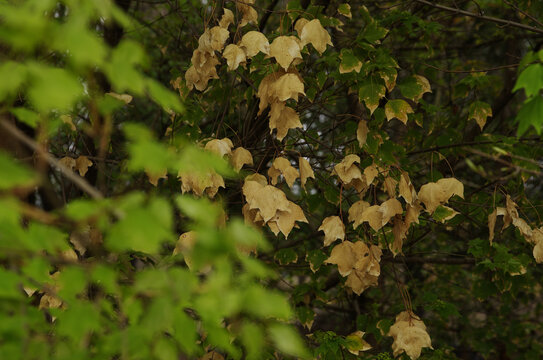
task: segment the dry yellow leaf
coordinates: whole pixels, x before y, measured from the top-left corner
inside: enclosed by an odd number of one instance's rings
[[[223,50],[225,43],[229,36],[229,34],[228,30],[222,27],[218,26],[214,26],[209,30],[210,32],[211,48],[215,51],[219,51],[219,52]]]
[[[384,202],[379,206],[379,210],[382,214],[382,226],[383,226],[388,223],[393,216],[402,214],[403,213],[403,209],[400,202],[396,199],[392,198]]]
[[[533,256],[537,263],[543,263],[543,240],[539,240],[535,245],[533,249]]]
[[[256,31],[248,31],[242,38],[239,44],[239,46],[245,50],[247,58],[251,58],[261,52],[269,56],[270,52],[270,45],[268,40],[264,34],[260,32]]]
[[[295,180],[299,177],[299,172],[291,164],[289,160],[283,157],[277,157],[272,164],[272,165],[268,171],[268,176],[270,177],[272,185],[277,185],[277,177],[282,174],[289,187],[292,188]]]
[[[367,126],[367,121],[363,120],[361,120],[358,124],[357,131],[356,136],[357,134],[357,139],[360,147],[362,148],[366,143],[369,130]]]
[[[419,359],[423,347],[427,347],[432,349],[431,340],[427,332],[426,327],[419,317],[411,312],[404,311],[397,316],[394,325],[391,326],[387,335],[393,337],[394,341],[392,345],[393,353],[395,357],[405,352],[412,360]]]
[[[242,190],[250,209],[258,209],[264,222],[267,222],[275,216],[278,211],[290,212],[290,204],[284,193],[279,189],[269,185],[263,185],[259,182],[246,180],[243,186]]]
[[[224,139],[213,139],[206,143],[205,148],[205,149],[214,153],[221,157],[225,155],[231,155],[232,151],[231,150],[233,146],[233,144],[231,140],[227,138],[222,138]]]
[[[356,222],[360,223],[364,222],[368,222],[371,228],[377,231],[382,228],[383,224],[383,214],[380,210],[380,205],[374,205],[365,209],[360,218]]]
[[[161,179],[167,179],[167,169],[162,169],[164,170],[158,173],[152,173],[146,170],[145,171],[146,174],[150,183],[156,187],[158,184],[158,180]]]
[[[246,61],[246,55],[244,50],[238,46],[234,44],[230,44],[226,46],[223,52],[223,57],[227,60],[228,70],[233,71],[237,69],[241,65],[245,65]]]
[[[444,178],[434,182],[428,183],[422,186],[419,191],[418,197],[424,204],[428,212],[432,214],[438,206],[448,201],[453,195],[457,195],[462,198],[464,189],[461,182],[454,178]]]
[[[371,185],[375,178],[379,175],[379,171],[377,166],[376,164],[372,164],[364,169],[364,175],[366,180],[366,184]]]
[[[314,19],[305,24],[302,28],[300,37],[302,45],[302,47],[310,43],[311,43],[316,50],[321,54],[326,50],[326,45],[330,45],[333,46],[330,35],[324,28],[318,19]]]
[[[396,195],[396,188],[398,184],[398,181],[393,178],[389,176],[387,176],[384,181],[384,187],[389,197],[395,197]]]
[[[407,226],[409,227],[412,223],[419,223],[419,216],[422,209],[420,202],[416,201],[418,202],[414,202],[411,204],[407,204],[406,209],[405,221]]]
[[[221,18],[219,22],[219,26],[223,28],[227,29],[229,25],[234,23],[234,15],[232,11],[226,8],[224,8],[224,13]]]
[[[297,101],[300,94],[305,95],[304,89],[304,85],[300,76],[296,74],[292,73],[286,73],[275,80],[271,85],[269,89],[269,97],[276,99],[279,101],[285,101],[289,99],[293,99]]]
[[[399,185],[399,196],[403,197],[407,204],[411,204],[414,202],[413,201],[417,199],[417,194],[412,184],[408,174],[407,172],[402,171],[400,178]]]
[[[133,97],[131,95],[127,94],[118,94],[113,92],[109,92],[105,94],[108,95],[127,104],[128,104],[132,101]]]
[[[297,227],[295,222],[297,221],[306,223],[308,222],[302,210],[299,206],[294,203],[289,201],[288,204],[288,211],[278,210],[273,218],[267,222],[267,224],[276,236],[279,231],[284,234],[285,238],[287,238],[289,234],[294,227]]]
[[[76,167],[76,160],[70,157],[64,157],[60,159],[59,158],[59,163],[60,163],[69,169],[72,170]]]
[[[354,179],[358,179],[362,180],[362,174],[359,168],[355,163],[360,163],[360,157],[354,154],[349,154],[339,163],[334,166],[333,173],[337,175],[344,184],[348,184]]]
[[[279,101],[273,96],[275,96],[272,92],[272,86],[275,81],[281,76],[286,73],[282,70],[278,70],[280,71],[275,72],[264,77],[261,81],[258,88],[257,92],[257,96],[259,99],[259,110],[258,115],[260,115],[263,111],[270,103],[274,103]]]
[[[494,209],[492,213],[488,216],[489,239],[489,241],[491,247],[493,243],[495,226],[497,218],[497,209]]]
[[[239,172],[241,168],[245,165],[253,165],[253,159],[251,154],[249,151],[242,147],[238,147],[232,151],[232,154],[230,160],[232,165],[236,172]]]
[[[294,28],[296,31],[298,35],[298,37],[301,37],[301,34],[303,27],[310,21],[304,18],[299,18],[296,22]]]
[[[344,277],[349,275],[353,271],[356,261],[358,257],[354,250],[355,244],[360,244],[357,247],[358,252],[365,256],[369,253],[369,249],[363,242],[359,241],[355,243],[349,241],[345,241],[333,247],[329,258],[324,262],[331,264],[337,264],[339,273]]]
[[[308,178],[312,178],[315,179],[315,176],[313,171],[310,165],[309,161],[302,157],[299,157],[299,167],[301,182],[302,188],[305,189],[305,185],[307,181]]]
[[[369,203],[363,200],[360,200],[351,205],[351,206],[348,211],[348,218],[349,222],[354,222],[353,227],[356,228],[362,223],[362,214],[366,209],[370,207]]]
[[[268,185],[268,181],[266,177],[265,176],[258,173],[254,173],[245,177],[244,181],[246,182],[249,181],[255,181],[262,185],[263,186]]]
[[[280,36],[275,38],[270,47],[270,56],[275,58],[278,64],[286,71],[292,63],[294,59],[302,59],[300,51],[302,47],[299,41],[299,39],[293,36]],[[303,28],[307,27],[307,25]]]
[[[85,156],[79,156],[75,161],[75,169],[79,172],[80,176],[84,177],[87,173],[89,166],[90,168],[93,164],[94,163]]]
[[[318,229],[318,231],[322,231],[325,233],[324,242],[324,246],[328,246],[336,240],[339,239],[343,241],[345,237],[345,227],[341,219],[337,216],[329,216],[324,219],[321,225]]]
[[[273,129],[277,129],[277,140],[282,141],[287,134],[289,129],[300,128],[302,127],[299,117],[297,113],[292,107],[286,106],[285,102],[276,102],[271,104],[270,119],[269,121],[270,133],[272,133]]]
[[[182,194],[190,191],[198,196],[202,196],[204,192],[211,198],[215,196],[218,191],[219,187],[225,187],[224,181],[222,177],[212,170],[205,173],[179,173],[178,176],[181,182]]]
[[[257,24],[258,22],[258,15],[256,11],[250,4],[254,4],[254,0],[245,0],[243,1],[236,1],[236,6],[238,10],[242,15],[242,18],[239,25],[241,28],[250,23]]]
[[[397,254],[402,253],[403,241],[406,239],[409,226],[402,220],[400,216],[396,216],[394,220],[393,233],[394,241],[391,243],[389,243],[389,248],[393,254],[394,258]]]

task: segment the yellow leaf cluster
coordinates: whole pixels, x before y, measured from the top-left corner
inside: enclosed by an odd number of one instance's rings
[[[373,245],[369,247],[362,241],[358,241],[354,243],[349,241],[344,241],[334,247],[329,258],[324,263],[337,264],[339,273],[344,277],[347,276],[347,280],[345,284],[353,290],[358,296],[366,289],[371,286],[376,286],[378,282],[378,278],[380,274],[380,260],[382,253],[381,249],[377,246]]]
[[[351,154],[346,156],[341,162],[335,165],[332,174],[337,175],[346,188],[353,187],[360,193],[366,190],[368,186],[366,182],[366,178],[362,174],[361,169],[355,164],[360,163],[360,157],[354,154]]]
[[[279,189],[266,183],[266,179],[262,175],[256,174],[258,176],[251,176],[246,178],[242,190],[247,202],[243,208],[243,213],[247,223],[259,226],[266,224],[274,234],[283,233],[286,238],[293,228],[297,226],[296,222],[307,222],[305,215],[300,207],[287,199],[285,194]]]
[[[516,203],[515,203],[508,194],[506,200],[506,207],[497,207],[488,217],[489,237],[490,245],[493,243],[495,227],[497,216],[503,216],[503,224],[502,231],[511,225],[515,226],[528,242],[533,245],[533,256],[537,263],[543,263],[543,226],[539,228],[533,229],[531,227],[526,221],[519,216]]]
[[[79,157],[75,159],[70,157],[64,157],[59,160],[60,163],[71,170],[75,170],[79,172],[80,176],[84,177],[88,171],[88,168],[92,166],[93,164],[94,163],[85,156],[79,156]]]
[[[354,220],[354,226],[355,228],[364,222],[369,223],[370,227],[376,231],[380,230],[385,225],[389,222],[392,217],[403,213],[403,209],[400,202],[396,198],[392,198],[379,205],[375,205],[367,207],[363,205],[353,210],[352,217]],[[351,219],[351,210],[349,210],[349,215]],[[359,209],[363,209],[362,213]]]
[[[431,340],[425,325],[413,312],[404,311],[396,316],[396,322],[391,326],[387,335],[393,337],[394,341],[392,345],[393,353],[395,357],[405,352],[412,360],[419,359],[422,349],[426,347],[432,349]]]
[[[211,169],[210,171],[199,173],[194,172],[184,173],[181,172],[177,175],[181,182],[182,193],[191,192],[198,196],[202,196],[204,192],[212,199],[217,193],[220,187],[225,187],[224,180],[221,176]]]

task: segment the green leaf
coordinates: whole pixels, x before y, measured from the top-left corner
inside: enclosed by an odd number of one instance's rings
[[[386,89],[382,82],[383,81],[374,81],[374,79],[370,79],[360,85],[359,90],[359,99],[365,103],[366,107],[370,110],[371,115],[379,105],[379,101],[384,97],[386,93]]]
[[[20,281],[19,276],[12,272],[6,270],[0,267],[0,281],[2,285],[0,288],[0,299],[18,299],[22,298],[23,293],[20,289]]]
[[[121,218],[111,228],[105,239],[106,246],[113,251],[138,251],[146,253],[157,253],[162,243],[166,241],[172,241],[173,236],[171,232],[172,215],[170,205],[166,200],[159,198],[153,198],[147,206],[140,203],[132,204],[126,207],[121,213]]]
[[[265,347],[264,338],[264,334],[260,326],[252,322],[245,322],[243,325],[240,333],[242,342],[247,351],[247,360],[256,360],[262,358],[262,351]]]
[[[249,313],[255,316],[263,318],[272,317],[280,319],[289,319],[292,315],[290,306],[283,294],[266,289],[260,286],[252,286],[244,292],[243,300],[244,302],[244,309]]]
[[[35,178],[33,174],[25,167],[21,165],[4,152],[0,151],[0,172],[3,176],[0,176],[0,190],[5,190],[16,187],[24,187],[31,186],[35,182]]]
[[[287,248],[285,249],[281,249],[279,250],[275,253],[274,258],[279,264],[284,265],[292,263],[294,263],[298,260],[298,256],[295,250],[291,248]]]
[[[352,50],[345,48],[341,50],[340,59],[341,59],[340,68],[340,73],[348,73],[353,71],[360,72],[360,70],[362,63],[354,54]]]
[[[405,124],[407,123],[409,113],[413,113],[413,110],[409,104],[405,100],[399,99],[389,100],[385,106],[385,114],[388,121],[392,120],[392,119],[396,118]]]
[[[64,69],[50,67],[34,63],[29,65],[30,77],[30,85],[27,92],[30,100],[37,110],[43,112],[47,112],[54,109],[59,110],[69,110],[76,101],[83,96],[83,86],[74,74]]]
[[[3,79],[0,82],[0,101],[2,101],[8,96],[15,95],[20,87],[22,86],[26,79],[27,75],[27,70],[25,66],[21,64],[11,61],[6,61],[0,65],[0,79]]]
[[[33,128],[34,128],[39,124],[40,118],[39,114],[33,111],[26,108],[21,107],[11,108],[10,111],[11,113],[16,116],[18,120],[24,123]]]
[[[272,340],[279,350],[284,353],[298,358],[306,359],[310,359],[310,354],[307,349],[300,336],[292,327],[282,324],[272,324],[268,329],[268,331]]]
[[[374,44],[376,43],[384,37],[388,32],[387,28],[380,27],[376,21],[375,21],[368,23],[361,35],[361,38],[367,40],[369,43]]]
[[[153,100],[164,108],[164,110],[168,112],[173,111],[179,113],[183,112],[183,106],[182,106],[178,95],[170,91],[158,82],[152,79],[147,79],[147,90],[150,96]]]
[[[130,40],[123,40],[113,51],[111,58],[104,68],[116,91],[121,93],[128,91],[137,95],[143,94],[145,86],[145,82],[141,72],[137,70],[136,66],[145,64],[145,54],[141,46],[135,42]]]
[[[534,126],[533,127],[538,135],[541,134],[541,129],[543,125],[543,99],[539,96],[535,96],[524,103],[516,117],[514,122],[518,122],[517,136],[520,137],[527,131],[530,126]]]
[[[539,64],[532,64],[523,70],[518,78],[512,91],[514,92],[520,89],[524,88],[527,97],[529,98],[539,94],[539,92],[543,87],[543,65]]]

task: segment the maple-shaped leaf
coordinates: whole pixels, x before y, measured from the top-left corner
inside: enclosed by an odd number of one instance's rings
[[[294,59],[303,59],[300,51],[302,47],[298,38],[293,36],[280,36],[275,38],[270,47],[270,56],[275,58],[278,64],[286,71],[292,63]]]
[[[196,173],[192,172],[188,173],[183,173],[181,172],[177,175],[181,182],[182,193],[191,192],[198,196],[202,196],[204,192],[211,198],[215,196],[218,191],[220,187],[225,187],[224,180],[222,177],[213,170],[203,173]]]
[[[223,8],[224,12],[219,22],[219,26],[226,29],[230,26],[229,25],[234,23],[234,15],[232,11],[226,8]]]
[[[391,326],[387,335],[393,337],[394,341],[392,345],[393,353],[395,357],[405,352],[412,360],[419,359],[423,347],[427,347],[432,349],[431,340],[427,332],[426,327],[419,317],[411,312],[404,311],[396,316],[396,322]]]
[[[348,341],[346,346],[348,351],[354,355],[358,356],[360,353],[371,349],[371,345],[364,340],[363,337],[365,333],[359,330],[352,333],[344,338]]]
[[[145,172],[147,176],[149,181],[152,185],[156,187],[158,184],[158,180],[161,179],[167,179],[167,169],[163,169],[162,171],[156,173],[152,173],[152,172],[146,170]]]
[[[333,247],[329,258],[324,262],[330,264],[337,264],[339,273],[344,277],[347,276],[352,272],[358,257],[362,257],[367,255],[369,251],[368,247],[364,243],[360,241],[353,243],[349,241],[345,241]]]
[[[289,187],[292,188],[295,180],[299,177],[299,172],[291,164],[289,160],[283,157],[278,157],[273,161],[272,165],[268,171],[268,176],[270,177],[272,185],[277,185],[277,177],[282,174]]]
[[[272,104],[279,101],[279,100],[275,98],[276,95],[272,92],[273,85],[278,78],[286,73],[282,70],[269,74],[262,79],[259,85],[256,96],[259,98],[259,109],[258,116],[262,113],[265,108],[267,108],[270,103]]]
[[[238,147],[232,151],[232,154],[230,160],[231,163],[236,172],[239,172],[241,168],[245,165],[253,165],[253,159],[251,154],[249,151],[242,147]]]
[[[365,168],[363,172],[365,177],[366,183],[369,185],[371,185],[376,177],[379,175],[379,170],[377,165],[375,164],[373,164]]]
[[[270,50],[270,45],[268,40],[264,34],[260,32],[256,31],[248,31],[242,38],[239,44],[239,46],[245,50],[247,58],[251,58],[261,52],[269,56]]]
[[[86,156],[79,156],[75,161],[75,169],[79,172],[80,176],[84,177],[87,172],[89,167],[93,166],[93,162]]]
[[[228,70],[233,71],[237,69],[240,65],[244,65],[246,62],[246,55],[244,50],[240,47],[234,44],[230,44],[226,46],[223,52],[223,57],[227,60]]]
[[[390,92],[394,89],[396,85],[397,73],[396,69],[393,67],[388,67],[386,68],[380,69],[378,72],[379,75],[383,80],[385,84],[387,90]]]
[[[424,204],[428,212],[432,214],[439,205],[448,202],[449,198],[455,195],[457,195],[462,198],[464,189],[463,184],[455,178],[443,178],[435,182],[431,182],[424,185],[419,189],[418,197]]]
[[[263,185],[259,182],[246,180],[242,188],[242,190],[250,209],[258,209],[264,222],[267,222],[275,216],[278,211],[290,212],[290,207],[289,202],[284,193],[279,189],[270,185]]]
[[[356,133],[358,142],[360,147],[362,148],[366,143],[369,130],[367,125],[367,121],[363,120],[359,120],[361,121],[358,124],[357,131]]]
[[[74,158],[70,157],[64,157],[60,159],[59,158],[59,162],[67,168],[71,170],[73,170],[74,169],[76,165],[76,161]]]
[[[273,218],[268,221],[267,224],[273,232],[277,235],[279,231],[284,234],[285,238],[287,238],[289,234],[294,227],[297,227],[296,222],[308,222],[303,211],[300,206],[299,206],[294,203],[289,201],[288,206],[288,211],[278,210]]]
[[[324,28],[318,19],[313,19],[304,25],[301,31],[300,38],[303,46],[308,45],[306,44],[311,43],[316,50],[321,54],[326,50],[326,45],[330,45],[333,46],[330,35]]]
[[[424,93],[431,93],[431,87],[428,80],[424,77],[420,75],[414,75],[406,79],[400,86],[399,86],[403,96],[414,101],[414,102],[418,102],[422,97]]]
[[[219,52],[223,50],[225,43],[229,36],[229,34],[228,30],[222,27],[218,26],[215,26],[210,29],[211,47],[214,51],[219,51]]]
[[[305,95],[304,89],[304,85],[299,75],[292,73],[286,73],[278,78],[271,84],[270,89],[270,95],[275,98],[279,101],[285,101],[289,99],[293,99],[297,101],[300,94]]]
[[[408,204],[412,204],[414,200],[418,199],[417,198],[417,194],[407,172],[402,171],[399,182],[399,196],[404,198],[404,199]]]
[[[245,0],[243,1],[236,1],[236,7],[238,11],[242,14],[242,18],[240,22],[239,27],[243,27],[249,23],[258,24],[258,14],[254,8],[250,5],[254,4],[254,0]]]
[[[349,154],[339,163],[335,165],[333,171],[340,179],[344,184],[348,184],[354,179],[358,179],[362,180],[362,174],[359,167],[355,164],[360,163],[360,156],[353,154]]]
[[[362,63],[353,53],[351,49],[342,49],[340,55],[341,62],[340,63],[339,70],[340,74],[349,73],[354,71],[359,73],[362,67]]]
[[[386,89],[384,85],[370,80],[362,84],[359,88],[358,94],[360,101],[363,101],[365,105],[370,111],[370,116],[375,110],[379,105],[380,100],[384,97],[386,93]]]
[[[282,141],[287,134],[290,129],[298,128],[302,128],[302,125],[300,121],[299,116],[295,110],[291,107],[287,106],[285,102],[277,102],[271,104],[270,118],[269,123],[270,133],[272,133],[274,129],[277,129],[277,140]]]
[[[395,198],[392,198],[384,202],[379,206],[379,210],[382,214],[382,224],[383,226],[389,222],[391,218],[395,216],[403,213],[403,209],[400,202]]]
[[[309,20],[304,18],[299,18],[296,22],[294,26],[294,28],[296,31],[298,35],[298,37],[301,37],[302,30],[304,26],[308,23],[309,23]]]
[[[386,103],[385,108],[385,114],[388,121],[392,120],[392,119],[396,118],[405,124],[407,123],[409,113],[413,113],[413,110],[409,104],[405,100],[399,99],[390,100]]]
[[[231,155],[232,151],[231,150],[233,146],[233,144],[231,140],[227,138],[222,138],[224,139],[214,139],[206,143],[205,148],[205,149],[214,153],[221,157],[225,155]]]
[[[350,5],[346,3],[339,5],[337,10],[339,14],[340,14],[350,19],[352,18],[351,9]],[[362,334],[363,336],[363,333]]]
[[[354,222],[353,227],[356,228],[362,223],[362,214],[366,209],[370,207],[369,203],[363,200],[360,200],[352,204],[348,211],[348,218],[349,222]]]
[[[299,167],[301,182],[302,187],[305,191],[305,185],[307,181],[308,178],[312,178],[315,179],[315,176],[313,170],[310,165],[309,161],[302,157],[299,157]]]
[[[492,117],[492,110],[489,104],[481,101],[476,101],[470,105],[469,109],[468,120],[475,119],[481,130],[482,131],[486,123],[488,117]]]
[[[318,229],[318,231],[322,231],[325,233],[324,242],[324,246],[328,246],[336,240],[338,239],[343,241],[345,237],[345,227],[341,219],[337,216],[329,216],[324,219],[321,225]]]

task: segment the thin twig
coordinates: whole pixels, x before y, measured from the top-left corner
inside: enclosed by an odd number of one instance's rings
[[[4,120],[0,120],[0,124],[12,135],[20,141],[36,152],[50,164],[48,165],[58,168],[62,174],[82,190],[95,199],[102,199],[103,197],[102,193],[96,189],[83,178],[61,163],[53,156],[49,153],[43,150],[34,140],[30,138],[16,127]]]
[[[423,0],[413,0],[415,1],[435,8],[447,11],[454,13],[460,14],[479,19],[493,22],[501,24],[519,28],[541,34],[543,34],[543,29],[541,29],[520,23],[508,20],[482,15],[459,9],[441,5],[433,3],[429,1]]]

